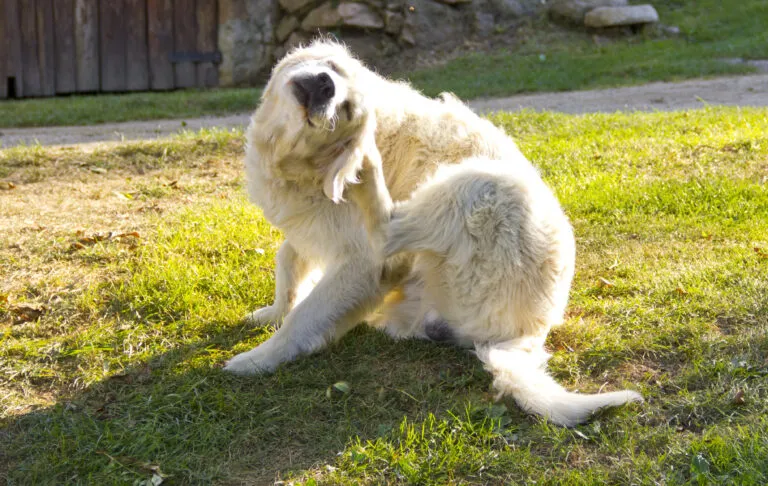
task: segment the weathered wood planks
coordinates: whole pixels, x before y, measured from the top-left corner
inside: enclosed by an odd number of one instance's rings
[[[76,73],[77,67],[75,45],[75,12],[73,0],[55,0],[53,6],[55,37],[55,93],[71,93],[76,91]]]
[[[219,81],[217,64],[218,32],[218,0],[0,0],[0,98],[35,96],[101,91],[112,92],[218,86]]]
[[[173,0],[147,0],[148,20],[148,42],[150,74],[150,87],[154,90],[166,90],[174,88],[174,69],[169,57],[173,51],[174,38],[173,33]]]
[[[76,84],[78,92],[94,92],[100,90],[99,51],[98,0],[75,0],[75,37],[76,65]]]

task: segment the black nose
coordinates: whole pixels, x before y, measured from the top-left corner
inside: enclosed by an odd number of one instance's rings
[[[298,77],[293,79],[293,90],[297,100],[303,106],[311,110],[323,108],[335,95],[335,86],[331,77],[326,73],[318,73],[320,74]]]

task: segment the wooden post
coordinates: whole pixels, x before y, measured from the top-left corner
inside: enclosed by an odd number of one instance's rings
[[[73,0],[55,0],[54,3],[55,53],[55,83],[56,93],[70,93],[76,91],[76,60],[74,26],[74,20],[75,8]]]
[[[195,0],[174,0],[174,52],[179,53],[192,53],[197,52]],[[196,86],[196,67],[194,63],[190,61],[178,62],[174,63],[175,86],[178,88],[187,88]]]
[[[147,38],[147,0],[125,0],[125,22],[127,26],[126,35],[126,86],[129,91],[147,90],[149,86],[149,66]]]
[[[173,65],[170,60],[170,56],[173,51],[174,40],[173,31],[173,0],[147,0],[149,62],[150,68],[150,85],[152,90],[166,90],[174,88],[174,74]]]
[[[0,19],[0,99],[6,99],[8,95],[7,89],[8,85],[7,80],[11,62],[9,58],[9,39],[7,39],[7,32],[5,16],[7,15],[5,0],[0,0],[0,14],[2,15],[2,19]]]
[[[198,30],[197,35],[197,52],[207,53],[216,51],[218,46],[217,31],[218,27],[217,10],[217,4],[216,0],[197,0],[196,17]],[[212,62],[199,62],[197,68],[197,85],[202,88],[218,86],[218,67]]]
[[[40,73],[42,96],[53,96],[56,92],[56,73],[55,50],[55,38],[53,4],[53,0],[36,0],[36,15]]]
[[[101,0],[99,7],[100,57],[101,90],[111,92],[127,90],[126,75],[126,50],[125,46],[126,36],[125,5],[124,0]]]
[[[97,92],[100,87],[99,64],[99,51],[98,47],[99,37],[98,25],[99,21],[97,0],[75,0],[75,41],[76,63],[76,84],[78,92]]]
[[[36,30],[36,0],[27,0],[24,8],[20,8],[21,46],[22,47],[21,58],[24,96],[34,97],[42,94],[38,55],[38,40]]]
[[[15,95],[19,97],[23,96],[23,78],[21,32],[21,20],[19,6],[19,0],[5,0],[5,17],[4,17],[7,46],[7,76],[15,78]],[[9,97],[12,94],[8,93]]]

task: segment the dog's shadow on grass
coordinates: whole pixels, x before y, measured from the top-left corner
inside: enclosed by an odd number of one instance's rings
[[[129,482],[168,474],[181,484],[231,480],[257,484],[268,483],[314,465],[333,463],[335,456],[354,440],[367,441],[396,432],[403,420],[420,421],[430,414],[463,413],[467,406],[489,406],[491,378],[469,351],[420,341],[394,341],[378,331],[362,325],[328,349],[283,366],[270,376],[236,377],[221,370],[219,365],[243,335],[242,327],[214,335],[210,339],[149,358],[50,407],[8,420],[3,442],[7,442],[9,477],[38,484],[88,480],[110,477]]]

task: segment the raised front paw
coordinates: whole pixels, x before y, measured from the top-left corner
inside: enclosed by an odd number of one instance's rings
[[[256,310],[246,315],[244,319],[245,322],[252,325],[261,325],[274,324],[277,328],[281,325],[284,314],[282,310],[274,305],[270,305]]]

